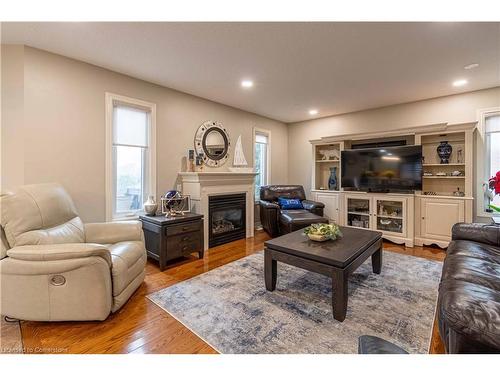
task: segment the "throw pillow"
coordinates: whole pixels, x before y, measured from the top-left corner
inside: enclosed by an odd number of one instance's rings
[[[278,203],[282,209],[302,209],[304,208],[300,199],[291,199],[279,197],[278,199]]]

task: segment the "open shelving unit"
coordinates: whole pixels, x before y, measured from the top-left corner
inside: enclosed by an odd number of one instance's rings
[[[333,190],[337,191],[340,190],[340,156],[343,149],[343,143],[331,143],[329,144],[318,144],[313,147],[314,164],[315,164],[313,180],[313,189],[318,190]],[[336,168],[337,189],[329,189],[328,183],[331,172],[331,168]]]
[[[440,196],[461,196],[456,192],[459,192],[465,196],[472,196],[472,180],[470,162],[472,145],[468,130],[460,130],[443,133],[430,133],[417,135],[416,142],[422,144],[423,166],[424,173],[432,173],[432,176],[424,175],[423,180],[422,193],[430,193]],[[452,148],[451,156],[448,163],[441,163],[437,150],[441,142],[447,142]],[[438,176],[437,173],[446,173],[446,176]],[[460,175],[452,175],[456,171],[460,172]]]

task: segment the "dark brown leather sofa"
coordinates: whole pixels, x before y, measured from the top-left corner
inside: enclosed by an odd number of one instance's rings
[[[444,263],[438,298],[438,318],[440,335],[445,345],[447,353],[500,353],[500,226],[491,224],[467,224],[462,223],[454,225],[452,232],[452,241],[449,245]]]
[[[260,215],[261,223],[266,231],[273,237],[288,233],[308,226],[313,223],[328,223],[327,219],[323,217],[324,203],[307,200],[302,185],[269,185],[260,187]],[[301,200],[304,209],[282,210],[278,204],[278,197],[281,197]]]

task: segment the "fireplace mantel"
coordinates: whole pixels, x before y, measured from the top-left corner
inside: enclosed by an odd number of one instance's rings
[[[246,193],[246,238],[253,237],[254,229],[254,181],[256,173],[242,172],[180,172],[178,176],[183,194],[191,196],[192,211],[204,215],[204,248],[208,250],[208,240],[209,236],[208,225],[208,216],[209,218],[208,206],[209,196],[216,195],[222,195],[238,193]]]

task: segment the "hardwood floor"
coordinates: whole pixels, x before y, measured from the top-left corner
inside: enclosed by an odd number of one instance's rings
[[[164,272],[160,272],[156,263],[148,262],[145,281],[124,307],[116,313],[111,315],[103,322],[52,323],[20,322],[23,349],[25,353],[205,353],[216,353],[215,350],[163,310],[146,298],[148,294],[218,267],[263,249],[263,243],[269,238],[265,232],[257,231],[254,238],[237,241],[211,249],[205,254],[205,258],[200,260],[195,256],[170,265]],[[435,260],[444,260],[445,252],[441,249],[430,247],[407,248],[384,241],[384,250],[392,251]],[[18,345],[11,336],[16,330],[11,326],[18,323],[3,323],[2,328],[2,340],[10,345]],[[445,353],[435,323],[430,346],[430,353]]]

